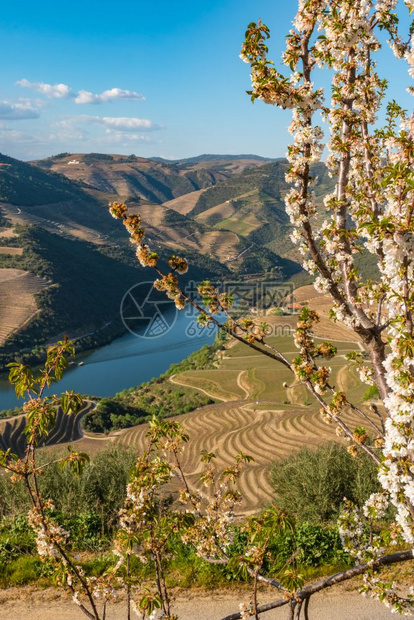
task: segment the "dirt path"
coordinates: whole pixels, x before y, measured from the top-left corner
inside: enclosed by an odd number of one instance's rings
[[[348,371],[348,367],[349,366],[345,365],[338,370],[336,380],[337,388],[341,391],[346,393],[346,375]]]
[[[223,402],[227,402],[227,399],[221,397],[216,394],[212,394],[208,392],[204,389],[200,387],[186,383],[181,382],[175,378],[178,375],[172,375],[169,379],[173,384],[179,385],[183,387],[191,388],[202,392],[209,397]]]
[[[243,385],[243,378],[247,378],[245,377],[248,376],[248,371],[244,370],[245,371],[240,371],[240,372],[237,377],[237,384],[240,389],[245,393],[245,400],[249,399],[250,397],[250,392],[248,388]]]
[[[0,591],[0,620],[71,620],[84,620],[86,617],[72,601],[55,589],[35,590],[30,587],[24,588],[12,588]],[[389,620],[396,617],[381,603],[363,597],[355,591],[349,591],[343,587],[315,595],[312,599],[309,608],[310,620]],[[249,592],[222,593],[213,591],[209,593],[204,592],[200,594],[193,590],[187,593],[180,592],[173,608],[180,620],[220,620],[227,615],[238,611],[239,602],[249,602]],[[109,606],[107,620],[126,620],[126,616],[124,602]],[[282,608],[262,614],[262,620],[287,620],[287,608]],[[267,602],[273,599],[272,593],[259,594],[259,602]]]

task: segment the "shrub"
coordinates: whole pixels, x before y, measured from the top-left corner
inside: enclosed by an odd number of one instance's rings
[[[13,559],[6,564],[0,574],[0,586],[3,587],[25,585],[40,578],[42,574],[43,565],[39,557],[32,555],[23,555],[15,559]]]
[[[71,469],[52,465],[44,469],[39,481],[40,491],[45,498],[52,498],[57,512],[65,516],[65,524],[72,531],[74,536],[79,538],[86,537],[88,545],[95,544],[99,535],[104,536],[110,533],[117,519],[118,512],[124,502],[129,474],[136,461],[136,452],[131,448],[114,445],[101,451],[90,460],[81,476],[76,476]],[[29,504],[26,491],[22,482],[13,484],[8,476],[0,476],[0,539],[4,529],[10,536],[10,526],[14,532],[17,527],[27,527],[24,515],[29,508]],[[61,449],[39,453],[39,464],[58,458],[63,454]]]
[[[283,461],[274,464],[271,471],[271,482],[277,495],[277,504],[283,510],[296,517],[298,522],[325,523],[336,519],[339,513],[344,496],[360,505],[373,492],[379,489],[376,466],[366,454],[359,454],[357,458],[350,456],[345,447],[334,443],[328,443],[315,450],[305,448],[296,454]]]

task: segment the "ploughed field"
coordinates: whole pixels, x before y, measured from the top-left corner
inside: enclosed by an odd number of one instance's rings
[[[51,284],[40,277],[19,269],[0,268],[0,345],[4,342],[9,335],[20,328],[34,316],[38,311],[35,296],[39,292]]]
[[[89,401],[85,401],[82,409],[75,415],[67,415],[59,408],[56,414],[56,422],[54,427],[44,440],[41,445],[48,446],[76,441],[82,437],[82,432],[80,427],[80,423],[83,416],[90,411],[94,404]],[[27,444],[24,431],[26,426],[26,415],[19,415],[12,418],[0,420],[0,450],[6,450],[10,448],[12,452],[20,457],[24,455]]]

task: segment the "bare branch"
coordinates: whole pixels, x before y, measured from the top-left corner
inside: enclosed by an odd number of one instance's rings
[[[369,564],[365,563],[356,566],[321,580],[303,588],[295,594],[295,601],[308,600],[310,596],[325,589],[329,588],[339,583],[346,581],[364,573],[369,569],[374,569],[402,562],[413,560],[413,551],[410,550],[387,555]],[[290,599],[279,599],[279,600],[258,606],[258,613],[262,613],[290,604]],[[238,620],[242,618],[241,612],[236,612],[221,619],[222,620]]]

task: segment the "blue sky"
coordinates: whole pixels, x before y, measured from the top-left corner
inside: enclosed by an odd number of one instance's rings
[[[38,158],[61,152],[106,152],[177,158],[206,153],[252,153],[272,157],[284,156],[289,139],[286,129],[290,117],[288,113],[260,103],[252,105],[245,91],[250,87],[249,68],[238,58],[246,24],[261,17],[272,30],[271,55],[276,62],[280,58],[284,38],[296,10],[296,0],[255,0],[145,0],[72,0],[66,3],[22,0],[18,3],[3,3],[0,27],[0,53],[3,60],[0,76],[0,152],[24,159]],[[407,107],[412,105],[411,99],[403,90],[410,81],[404,64],[393,61],[389,53],[385,57],[383,76],[392,78],[390,94]]]

